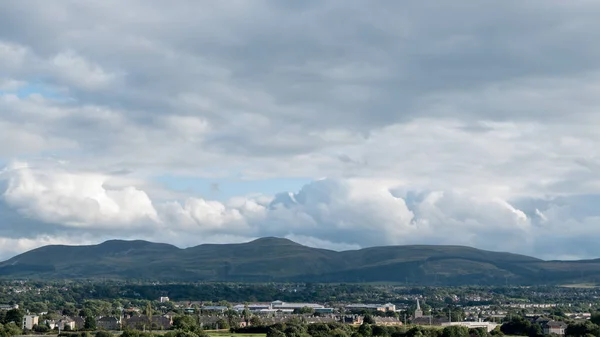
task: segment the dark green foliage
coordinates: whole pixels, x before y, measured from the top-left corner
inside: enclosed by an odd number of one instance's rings
[[[87,330],[92,330],[90,331],[96,330],[96,319],[92,316],[87,316],[89,317],[85,317],[84,325],[84,329]]]
[[[375,321],[372,315],[370,314],[366,314],[365,316],[364,314],[363,322],[369,324],[375,324]]]
[[[59,279],[72,278],[147,279],[171,281],[262,281],[339,282],[394,281],[436,285],[483,284],[527,283],[565,282],[580,279],[584,268],[586,277],[595,278],[600,277],[600,261],[542,261],[534,258],[513,254],[492,252],[457,246],[410,246],[376,247],[353,251],[338,252],[306,247],[284,239],[264,238],[249,243],[221,245],[209,244],[183,249],[169,245],[138,241],[109,241],[95,246],[46,246],[27,252],[0,264],[0,275],[8,277],[49,278]],[[33,306],[38,310],[43,310],[43,302]]]
[[[443,329],[442,333],[442,337],[469,337],[469,330],[467,327],[461,326],[448,326]]]
[[[20,335],[24,332],[14,323],[12,322],[4,324],[0,324],[0,337],[10,337]]]
[[[571,337],[585,337],[591,335],[596,337],[600,337],[600,327],[590,321],[586,321],[584,322],[580,322],[569,324],[565,332],[565,335]]]
[[[95,337],[114,337],[112,333],[105,331],[100,331],[95,334]]]
[[[18,309],[13,309],[7,311],[3,321],[4,324],[8,323],[13,322],[18,325],[20,325],[23,319],[24,315],[23,311],[22,311]]]
[[[504,335],[514,335],[536,337],[543,336],[542,328],[539,324],[533,323],[533,324],[529,321],[520,316],[516,316],[507,322],[502,325],[500,329]]]

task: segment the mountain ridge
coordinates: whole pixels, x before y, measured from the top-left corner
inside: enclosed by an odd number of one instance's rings
[[[36,248],[0,263],[0,278],[88,279],[98,277],[116,279],[139,279],[181,281],[282,282],[397,282],[428,285],[466,285],[470,284],[495,285],[508,283],[525,285],[552,284],[600,280],[600,259],[573,261],[549,261],[514,253],[489,251],[461,245],[404,245],[373,247],[342,251],[336,251],[305,246],[288,239],[272,237],[264,237],[249,242],[232,244],[203,244],[186,248],[180,248],[173,245],[139,240],[110,240],[94,245],[52,245]]]

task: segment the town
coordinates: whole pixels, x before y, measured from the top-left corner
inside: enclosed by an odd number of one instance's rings
[[[8,301],[0,305],[0,319],[3,335],[42,335],[105,334],[145,334],[188,333],[198,335],[213,333],[276,335],[280,332],[287,336],[286,327],[301,326],[308,332],[322,326],[335,331],[337,335],[400,336],[411,336],[417,333],[434,336],[453,329],[472,335],[542,336],[546,335],[575,336],[590,334],[598,336],[600,320],[600,294],[594,287],[513,287],[497,288],[475,287],[408,288],[391,286],[307,284],[172,284],[164,285],[153,283],[146,284],[76,283],[64,284],[14,281],[3,284],[0,299]],[[168,289],[186,289],[210,290],[214,293],[207,299],[192,297],[183,300],[181,292],[173,291],[175,298],[169,297]],[[274,293],[283,299],[262,300],[267,293]],[[246,293],[240,301],[230,301],[235,294]],[[166,293],[148,299],[155,291]],[[387,299],[387,302],[375,302],[368,299]],[[223,293],[227,299],[218,300],[219,293]],[[289,300],[294,298],[306,299],[311,301]],[[319,302],[319,296],[328,298]]]

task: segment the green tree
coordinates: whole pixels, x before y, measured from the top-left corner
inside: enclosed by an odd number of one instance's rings
[[[112,333],[105,331],[98,331],[95,335],[95,337],[114,337]]]
[[[443,329],[442,333],[442,337],[469,337],[469,330],[467,327],[463,326],[448,326]]]
[[[597,325],[600,325],[600,312],[596,312],[592,314],[590,320],[591,322]]]
[[[4,319],[4,323],[8,323],[13,322],[17,324],[18,325],[20,325],[23,319],[24,315],[23,311],[22,311],[18,309],[11,309],[6,312],[6,315]]]
[[[88,316],[85,318],[84,325],[84,329],[92,331],[97,329],[96,325],[96,321],[94,317],[92,316]]]
[[[174,329],[185,331],[192,331],[196,328],[197,324],[195,319],[190,316],[186,315],[183,315],[179,316],[175,316],[173,319],[173,325]]]
[[[359,327],[358,332],[361,336],[367,337],[372,336],[372,328],[370,324],[368,323],[364,323]]]
[[[382,337],[389,336],[389,334],[387,328],[384,326],[373,325],[372,328],[372,335],[375,336],[384,336]]]
[[[366,314],[363,319],[363,322],[369,324],[375,324],[375,321],[372,315],[370,314]]]

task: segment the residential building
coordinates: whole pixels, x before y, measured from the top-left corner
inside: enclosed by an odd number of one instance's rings
[[[133,316],[123,321],[123,327],[125,328],[143,330],[165,330],[169,329],[172,325],[173,321],[170,317],[162,316],[152,316],[152,323],[150,324],[148,317],[149,316],[141,315],[139,316]]]
[[[75,329],[78,330],[83,329],[85,325],[85,319],[82,317],[76,316],[78,317],[71,317],[73,320],[75,324]]]
[[[404,324],[398,319],[394,317],[376,317],[378,316],[372,318],[374,319],[376,325],[391,326],[399,326]]]
[[[25,330],[32,330],[35,325],[38,325],[39,321],[39,316],[35,315],[25,315],[24,317],[23,315],[22,325],[22,329]]]
[[[563,336],[565,335],[565,331],[567,327],[567,324],[563,322],[557,321],[549,321],[542,326],[544,334],[547,335],[551,335],[553,334]]]
[[[46,321],[47,325],[52,329],[57,329],[62,331],[67,330],[75,330],[77,326],[75,320],[69,317],[65,316],[64,316],[57,320],[50,320]]]
[[[206,311],[223,312],[227,311],[229,307],[225,306],[202,306],[199,310]]]
[[[19,306],[15,304],[16,305],[4,304],[0,304],[0,310],[7,310],[18,309],[19,307]]]
[[[483,322],[479,321],[481,322],[447,322],[441,323],[441,326],[465,326],[471,329],[472,328],[484,328],[489,332],[490,332],[496,328],[499,324],[494,323],[490,322]]]
[[[389,311],[396,311],[396,307],[394,304],[388,303],[386,304],[350,304],[346,306],[345,307],[346,310],[351,311],[365,310],[380,311],[384,312]]]
[[[169,297],[160,297],[159,300],[160,304],[161,303],[169,302],[170,301]]]
[[[106,317],[101,317],[96,320],[96,324],[99,329],[108,330],[120,330],[121,328],[121,322],[120,318],[115,317],[105,316]]]
[[[280,301],[275,301],[271,303],[271,309],[295,309],[310,308],[315,309],[320,308],[324,308],[324,306],[320,304],[310,303],[288,303]]]

